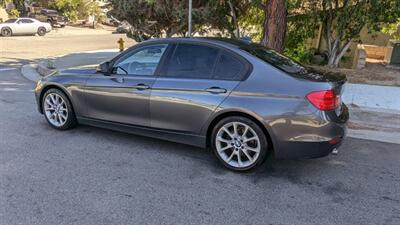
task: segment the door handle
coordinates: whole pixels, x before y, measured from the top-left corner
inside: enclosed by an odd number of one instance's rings
[[[206,91],[210,93],[216,94],[220,94],[228,92],[227,91],[226,89],[218,87],[209,87],[211,88],[207,88]]]
[[[147,85],[143,84],[138,84],[132,87],[132,88],[140,90],[144,90],[149,89],[151,88]]]

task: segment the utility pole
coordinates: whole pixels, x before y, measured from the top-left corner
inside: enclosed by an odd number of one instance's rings
[[[192,36],[192,0],[189,0],[189,6],[188,21],[188,30],[189,38],[193,37]]]

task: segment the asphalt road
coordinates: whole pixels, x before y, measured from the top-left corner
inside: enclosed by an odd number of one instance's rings
[[[126,42],[126,46],[128,47],[134,44],[133,40],[127,38],[125,34],[114,34],[110,31],[101,29],[96,30],[84,28],[66,27],[67,28],[57,29],[52,31],[43,37],[37,36],[26,36],[0,37],[0,63],[15,64],[30,62],[40,59],[85,51],[104,49],[117,49],[118,47],[117,41],[122,37]]]
[[[50,128],[43,117],[37,112],[32,91],[34,85],[20,76],[19,71],[14,69],[5,70],[4,65],[0,70],[0,224],[38,224],[42,225],[65,224],[229,224],[340,224],[365,224],[400,225],[400,145],[389,144],[348,138],[340,150],[340,155],[320,159],[288,161],[279,161],[269,158],[264,166],[248,173],[233,173],[221,167],[210,151],[148,138],[125,134],[92,127],[80,126],[71,131],[61,132]]]

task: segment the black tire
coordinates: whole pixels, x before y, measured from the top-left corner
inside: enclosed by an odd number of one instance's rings
[[[66,95],[61,91],[57,89],[50,89],[46,91],[41,100],[43,113],[48,123],[54,128],[60,130],[67,130],[73,128],[77,125],[77,120],[72,106],[71,103]],[[67,118],[64,124],[60,126],[55,125],[51,122],[46,114],[45,106],[45,102],[46,98],[51,94],[55,94],[61,97],[65,104],[68,111],[66,118],[67,116]]]
[[[48,21],[46,22],[50,24],[53,29],[55,24],[51,21],[51,20],[46,20]]]
[[[60,25],[61,28],[65,28],[66,25]]]
[[[212,131],[211,136],[211,146],[215,155],[224,166],[229,169],[235,171],[245,171],[250,170],[259,166],[265,161],[267,155],[269,143],[267,138],[262,129],[252,120],[245,117],[237,116],[228,117],[223,119],[216,124]],[[222,158],[218,152],[217,147],[217,135],[220,130],[226,125],[233,122],[237,122],[249,126],[255,133],[258,136],[260,148],[259,153],[257,159],[248,166],[240,167],[236,167],[229,164]],[[240,152],[241,156],[242,157],[244,156],[244,152]]]
[[[45,36],[46,34],[47,33],[46,28],[42,27],[39,27],[37,33],[39,36]]]
[[[1,29],[1,35],[5,37],[9,37],[12,36],[12,32],[11,28],[7,27],[5,27]]]

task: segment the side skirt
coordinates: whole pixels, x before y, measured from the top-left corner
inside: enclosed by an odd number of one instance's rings
[[[78,123],[107,129],[143,136],[145,136],[165,140],[180,143],[198,147],[205,148],[206,146],[206,137],[197,135],[179,132],[167,130],[154,129],[152,128],[137,126],[118,123],[100,120],[93,119],[82,117],[77,117]]]

